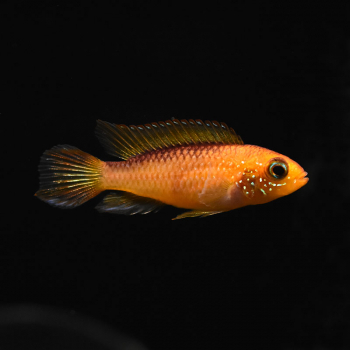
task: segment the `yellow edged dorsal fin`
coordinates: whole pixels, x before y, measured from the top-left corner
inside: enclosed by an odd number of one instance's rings
[[[209,144],[243,144],[242,139],[237,135],[233,129],[228,127],[225,123],[221,123],[216,121],[203,121],[198,119],[194,120],[181,120],[175,119],[137,126],[133,125],[130,126],[113,124],[99,120],[97,122],[96,134],[102,144],[108,153],[125,160],[140,154],[154,150],[174,146],[208,143]]]

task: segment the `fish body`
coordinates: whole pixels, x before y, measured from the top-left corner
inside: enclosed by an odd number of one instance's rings
[[[99,211],[123,214],[145,213],[158,210],[163,204],[192,210],[176,217],[206,216],[227,211],[248,205],[263,204],[296,191],[308,182],[307,174],[301,166],[286,156],[259,146],[244,145],[239,136],[224,123],[195,121],[175,120],[134,127],[120,126],[99,121],[97,131],[97,135],[109,153],[126,160],[117,162],[103,162],[92,156],[71,146],[57,146],[44,153],[39,168],[41,175],[41,189],[36,193],[40,198],[53,205],[64,207],[74,207],[105,190],[118,191],[106,196],[102,203],[97,207]]]

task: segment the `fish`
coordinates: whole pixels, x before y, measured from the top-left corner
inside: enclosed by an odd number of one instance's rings
[[[95,208],[100,212],[129,215],[156,212],[163,206],[168,205],[189,210],[172,219],[196,217],[205,217],[250,205],[264,204],[292,193],[304,186],[308,181],[307,172],[296,162],[284,155],[259,146],[244,144],[240,136],[223,122],[195,119],[173,119],[137,126],[133,125],[129,126],[97,120],[96,135],[108,154],[120,158],[120,161],[103,161],[71,145],[58,145],[44,152],[39,163],[40,189],[34,194],[41,200],[53,206],[64,208],[73,208],[79,206],[104,191],[110,191]]]

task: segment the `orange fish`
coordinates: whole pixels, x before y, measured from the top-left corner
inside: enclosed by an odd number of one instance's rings
[[[144,214],[158,210],[163,204],[192,210],[179,215],[174,219],[211,215],[231,210],[248,205],[263,204],[296,191],[308,182],[307,174],[300,165],[286,156],[264,148],[252,145],[244,145],[242,139],[224,123],[196,120],[175,120],[148,124],[141,126],[116,125],[98,120],[96,134],[108,153],[124,160],[117,162],[104,162],[72,146],[62,145],[54,147],[43,154],[39,167],[40,175],[40,189],[36,194],[40,199],[52,205],[65,208],[72,208],[80,205],[105,190],[119,191],[107,195],[97,207],[98,211],[129,215],[139,213]]]

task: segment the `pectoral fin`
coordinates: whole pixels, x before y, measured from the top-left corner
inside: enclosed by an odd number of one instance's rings
[[[210,171],[209,171],[207,180],[201,192],[198,197],[199,201],[203,204],[208,207],[208,210],[215,210],[221,203],[227,199],[228,190],[232,184],[231,182],[226,179],[222,179],[220,183],[217,181],[214,187],[209,180],[211,175]]]

